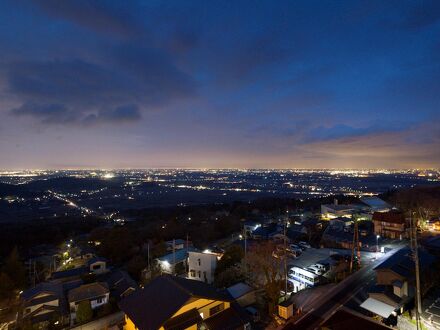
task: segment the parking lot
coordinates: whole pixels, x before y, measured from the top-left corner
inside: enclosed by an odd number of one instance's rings
[[[308,248],[303,251],[299,257],[295,258],[289,258],[288,265],[293,266],[297,266],[303,268],[305,268],[320,261],[323,261],[329,259],[331,255],[336,254],[351,256],[351,250],[342,249],[324,248],[317,249],[315,248]],[[369,263],[377,254],[373,252],[367,252],[361,251],[361,262],[364,261]]]

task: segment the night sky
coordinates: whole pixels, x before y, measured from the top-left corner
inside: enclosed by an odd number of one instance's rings
[[[440,167],[440,1],[351,1],[188,1],[70,1],[48,0],[22,1],[8,0],[0,2],[0,168],[103,168],[200,167],[305,168],[378,168]]]

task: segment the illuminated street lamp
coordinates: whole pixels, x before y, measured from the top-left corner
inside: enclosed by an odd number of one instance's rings
[[[379,253],[379,249],[378,240],[380,237],[380,235],[377,235],[376,238],[376,255],[378,251]]]

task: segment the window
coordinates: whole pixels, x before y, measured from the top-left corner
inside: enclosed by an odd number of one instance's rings
[[[198,277],[201,278],[201,271],[198,271]]]
[[[103,301],[103,299],[101,298],[99,298],[96,300],[98,304],[102,303]]]
[[[195,277],[196,275],[196,274],[195,270],[190,270],[190,277]]]
[[[222,303],[218,305],[211,308],[210,307],[209,314],[210,316],[214,316],[213,315],[218,313],[224,310],[224,303]]]
[[[199,267],[201,264],[201,259],[199,257],[198,262]],[[199,277],[200,277],[200,276],[199,275]]]

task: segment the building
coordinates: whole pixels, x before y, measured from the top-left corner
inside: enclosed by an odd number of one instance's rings
[[[313,287],[319,283],[319,277],[316,273],[311,270],[295,266],[289,270],[288,275],[288,281],[292,282],[293,288],[293,292],[295,293],[304,289],[308,288]]]
[[[174,240],[167,241],[165,242],[167,251],[180,250],[185,248],[188,242],[182,239],[176,239]]]
[[[76,313],[78,309],[79,304],[84,301],[90,302],[92,310],[96,309],[108,303],[109,299],[110,292],[108,288],[106,283],[100,282],[96,282],[88,284],[82,285],[69,291],[68,294],[68,300],[70,311],[71,324],[75,324],[76,318]]]
[[[230,296],[242,307],[246,307],[248,306],[256,303],[256,293],[254,289],[248,285],[242,282],[240,282],[236,284],[227,288],[227,290]]]
[[[202,281],[209,284],[213,283],[214,279],[214,275],[217,264],[218,257],[217,254],[212,253],[208,250],[203,252],[191,251],[188,252],[188,279]]]
[[[355,205],[349,204],[351,205],[342,205],[338,204],[338,202],[336,198],[333,204],[322,204],[321,207],[321,216],[323,219],[327,219],[327,220],[340,217],[351,217],[354,212],[358,211],[359,207]]]
[[[407,237],[407,224],[404,216],[402,213],[395,211],[391,211],[389,212],[375,212],[372,219],[374,224],[374,233],[383,237],[394,239],[402,239]]]
[[[162,275],[154,280],[143,289],[135,292],[121,301],[119,305],[125,316],[126,323],[123,329],[130,330],[181,329],[207,329],[211,330],[220,329],[249,329],[249,318],[245,312],[229,297],[221,293],[211,286],[203,282],[186,279],[168,275]]]
[[[107,265],[107,260],[104,258],[98,257],[94,257],[87,261],[87,265],[90,273],[93,273],[97,275],[102,274],[108,272]]]
[[[252,233],[251,236],[252,239],[269,239],[275,235],[279,234],[283,232],[283,229],[276,223],[270,223],[262,226],[257,227]]]
[[[173,274],[181,274],[186,273],[187,268],[188,264],[188,253],[191,251],[198,251],[192,248],[187,248],[189,249],[183,248],[185,249],[176,250],[173,252],[165,255],[156,259],[160,268],[162,273]]]
[[[63,288],[61,283],[57,283],[43,282],[32,288],[23,292],[20,297],[21,301],[20,323],[30,323],[31,325],[43,328],[48,326],[52,323],[57,321],[64,325],[68,320],[68,316],[65,298],[63,292]]]
[[[67,282],[80,279],[82,276],[89,273],[89,268],[85,266],[80,266],[82,267],[78,267],[66,270],[54,272],[51,275],[51,280],[59,282]]]
[[[242,235],[246,237],[251,237],[252,234],[257,228],[261,227],[261,223],[254,221],[248,220],[243,223],[243,230]]]
[[[106,283],[110,291],[110,296],[114,298],[117,302],[124,297],[127,296],[139,288],[136,283],[130,276],[126,271],[119,270],[115,270],[110,272],[99,278],[99,280]]]
[[[364,197],[360,198],[360,201],[366,205],[371,212],[388,212],[392,209],[391,205],[376,196],[367,196],[369,197]]]
[[[348,308],[342,307],[328,319],[322,324],[322,329],[336,330],[350,330],[354,329],[359,330],[382,330],[393,329],[381,323],[380,323],[371,318],[367,317]]]
[[[376,285],[369,291],[369,298],[362,303],[361,307],[386,319],[391,316],[395,317],[403,312],[411,302],[415,295],[415,267],[411,249],[407,248],[403,248],[391,256],[375,268],[376,276]],[[422,294],[428,290],[432,282],[430,268],[435,260],[434,257],[420,249],[419,252],[419,259],[422,288],[421,287]]]

